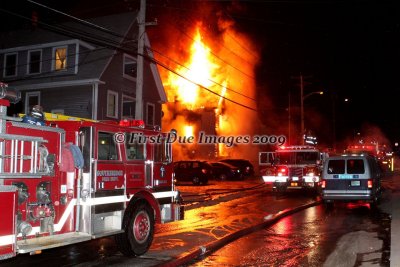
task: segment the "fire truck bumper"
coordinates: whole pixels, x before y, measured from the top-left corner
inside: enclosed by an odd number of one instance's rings
[[[176,221],[183,220],[184,218],[184,206],[178,203],[171,203],[169,204],[165,204],[161,205],[161,221],[162,223],[166,223]]]
[[[263,179],[266,184],[282,183],[286,183],[288,178],[288,176],[262,176]]]
[[[312,189],[316,189],[320,180],[319,176],[311,176],[295,177],[291,177],[290,180],[288,176],[263,176],[262,178],[266,184],[270,184],[274,187],[272,188],[285,189],[305,189],[309,188]]]

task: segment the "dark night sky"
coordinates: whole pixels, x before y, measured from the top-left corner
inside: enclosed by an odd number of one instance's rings
[[[199,6],[211,6],[216,10],[223,10],[227,16],[234,20],[240,30],[249,34],[260,46],[261,62],[256,71],[260,98],[267,95],[276,110],[284,110],[288,105],[288,96],[291,92],[293,109],[299,106],[299,88],[294,76],[305,75],[309,84],[303,88],[305,93],[322,90],[326,93],[322,96],[312,96],[305,101],[305,112],[310,113],[318,113],[320,118],[316,124],[312,119],[307,119],[306,123],[320,130],[331,131],[334,110],[336,123],[338,140],[359,131],[365,131],[365,125],[377,125],[391,141],[400,141],[400,121],[398,115],[400,80],[398,76],[400,55],[400,6],[397,1],[347,0],[340,1],[324,0],[309,1],[305,0],[292,1],[288,0],[217,1],[148,0],[147,15],[148,21],[155,17],[160,18],[158,27],[162,27],[162,19],[167,14],[175,14],[174,21],[183,16],[200,16],[196,11]],[[81,17],[112,12],[125,11],[138,5],[139,0],[97,1],[56,1],[37,1]],[[4,9],[15,8],[14,1],[5,0],[0,2]],[[30,3],[22,1],[22,11],[29,12]],[[329,143],[331,134],[325,132],[321,137]],[[52,17],[50,12],[41,11],[48,18]],[[263,104],[259,103],[261,112],[269,112],[262,109]],[[344,97],[351,100],[347,103],[343,102]],[[332,99],[336,99],[333,110]],[[2,16],[3,30],[5,16]],[[284,119],[286,115],[281,114],[280,119]]]

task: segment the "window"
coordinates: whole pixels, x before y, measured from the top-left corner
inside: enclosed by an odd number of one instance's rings
[[[36,50],[38,51],[29,51],[28,54],[28,74],[33,74],[40,73],[41,71],[41,62],[42,54],[41,50]]]
[[[114,118],[118,118],[118,93],[117,93],[113,91],[108,91],[107,94],[107,116],[110,117]]]
[[[171,144],[167,143],[165,138],[160,138],[160,141],[162,142],[155,142],[154,145],[154,161],[157,162],[170,162],[171,160],[170,153],[171,155]]]
[[[146,124],[149,125],[154,125],[155,123],[155,105],[150,103],[147,103],[146,110],[147,110],[146,115]]]
[[[126,55],[124,55],[123,62],[123,77],[125,77],[131,79],[136,79],[137,75],[137,60],[134,58],[130,56]]]
[[[25,98],[25,113],[28,114],[31,110],[34,105],[40,105],[40,92],[36,91],[38,92],[27,92]]]
[[[136,107],[135,98],[130,97],[126,96],[123,95],[122,104],[122,118],[135,118],[135,109]]]
[[[350,174],[363,174],[365,173],[364,162],[362,159],[351,159],[347,160],[347,173]]]
[[[114,141],[114,135],[113,133],[109,133],[99,132],[98,137],[98,160],[118,160],[117,146],[115,142]]]
[[[345,168],[345,161],[343,160],[330,160],[328,163],[328,174],[344,174]]]
[[[16,76],[17,74],[17,62],[18,56],[17,58],[17,53],[12,53],[14,54],[6,54],[5,57],[4,73],[4,77]]]
[[[58,48],[54,48],[53,50],[54,66],[54,70],[65,70],[67,65],[67,48],[65,47],[60,47]]]
[[[134,138],[130,138],[132,137],[128,138],[129,142],[126,142],[126,151],[127,159],[130,160],[141,160],[145,159],[145,143],[143,142],[139,142]],[[135,133],[127,133],[126,136],[134,134]]]

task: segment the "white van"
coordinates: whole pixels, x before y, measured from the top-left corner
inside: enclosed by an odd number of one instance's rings
[[[321,192],[322,200],[327,204],[332,204],[336,201],[364,201],[372,203],[374,205],[379,202],[381,195],[381,184],[382,172],[375,157],[364,154],[358,155],[346,155],[330,157],[324,163],[321,184]]]

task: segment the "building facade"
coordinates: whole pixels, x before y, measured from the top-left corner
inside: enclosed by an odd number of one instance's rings
[[[143,113],[143,119],[147,125],[161,125],[162,112],[161,105],[167,101],[166,96],[150,46],[149,39],[145,36],[143,87],[142,99],[136,100],[137,40],[137,13],[131,12],[89,19],[83,22],[69,22],[58,25],[48,25],[1,33],[0,46],[0,81],[8,84],[9,88],[15,89],[21,92],[21,100],[19,104],[11,109],[15,112],[27,113],[33,105],[41,105],[44,111],[97,120],[117,120],[135,118],[135,108],[137,101],[142,101]]]

